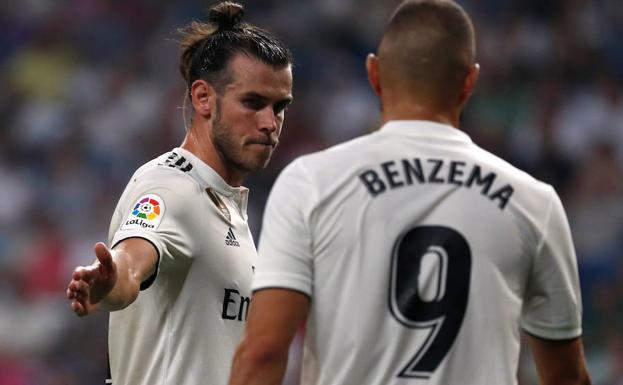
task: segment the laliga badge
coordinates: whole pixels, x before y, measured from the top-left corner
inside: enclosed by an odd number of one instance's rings
[[[154,230],[159,226],[165,211],[165,206],[162,198],[155,194],[147,194],[140,197],[137,201],[128,217],[121,226],[121,230],[140,229],[145,229]]]

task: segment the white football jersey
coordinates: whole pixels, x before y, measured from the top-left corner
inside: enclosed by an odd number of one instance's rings
[[[143,284],[137,300],[125,309],[110,313],[109,330],[109,353],[113,385],[173,385],[226,384],[233,354],[242,334],[250,301],[253,269],[257,256],[255,246],[248,227],[246,214],[248,191],[245,187],[232,188],[212,169],[188,151],[177,148],[140,167],[132,177],[117,206],[110,227],[109,242],[112,247],[125,239],[137,237],[147,240],[157,249],[159,257],[157,272]]]
[[[278,287],[303,292],[312,298],[304,349],[302,385],[321,385],[407,384],[446,385],[516,384],[521,328],[531,334],[548,339],[570,339],[581,335],[581,303],[575,254],[564,210],[555,190],[475,145],[465,133],[446,125],[422,121],[395,121],[387,123],[381,130],[327,150],[298,158],[282,172],[271,192],[265,213],[253,290]]]

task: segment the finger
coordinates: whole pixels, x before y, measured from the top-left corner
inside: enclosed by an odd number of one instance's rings
[[[73,280],[69,283],[68,288],[68,289],[74,292],[77,292],[85,289],[86,281],[82,280]]]
[[[83,279],[84,269],[84,267],[83,266],[79,266],[75,268],[72,274],[72,279],[74,280],[78,280]]]
[[[84,267],[84,266],[77,267],[72,276],[73,280],[78,281],[85,281],[89,283],[95,278],[99,271],[98,266],[92,266],[88,266]]]
[[[84,301],[86,300],[86,296],[85,295],[81,295],[74,291],[67,290],[67,297],[69,300],[76,301]]]
[[[69,299],[74,299],[75,297],[75,291],[71,288],[73,287],[72,283],[75,281],[73,279],[68,283],[66,291],[66,297]]]
[[[113,262],[111,253],[107,246],[103,242],[98,242],[95,246],[94,250],[97,258],[103,267],[107,270],[113,270]]]
[[[87,298],[90,289],[90,285],[85,281],[83,280],[79,280],[77,281],[71,281],[68,287],[68,288],[72,293],[73,291],[73,296],[76,298]]]
[[[91,278],[92,280],[93,272],[97,269],[91,266],[78,266],[74,271],[72,275],[73,280],[80,281],[78,280],[82,280],[89,281]]]
[[[84,316],[86,313],[86,309],[83,304],[78,301],[72,301],[71,306],[72,311],[75,313],[79,316]]]

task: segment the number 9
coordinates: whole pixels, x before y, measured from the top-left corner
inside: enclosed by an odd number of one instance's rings
[[[390,286],[390,310],[395,319],[408,328],[423,329],[431,329],[424,343],[405,367],[400,372],[398,377],[415,378],[429,378],[450,350],[461,328],[468,301],[471,267],[471,253],[469,245],[463,236],[455,230],[440,226],[420,226],[412,229],[396,242],[392,255]],[[424,285],[424,280],[431,283],[431,277],[436,284],[432,289],[428,288],[425,293],[421,289]],[[431,262],[436,265],[437,269],[422,269],[423,265],[430,266]]]

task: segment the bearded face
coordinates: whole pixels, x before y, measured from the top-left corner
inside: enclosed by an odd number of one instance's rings
[[[245,174],[263,169],[268,163],[273,152],[277,145],[283,123],[286,108],[292,99],[292,78],[291,67],[276,68],[245,55],[238,55],[228,64],[232,80],[217,95],[210,133],[210,139],[226,173]]]
[[[222,104],[222,99],[218,96],[212,131],[212,141],[220,157],[227,166],[237,169],[242,172],[247,173],[261,170],[266,167],[274,150],[278,144],[278,139],[281,127],[271,132],[266,131],[253,133],[245,133],[244,127],[236,127],[233,122],[228,121],[223,117]]]

